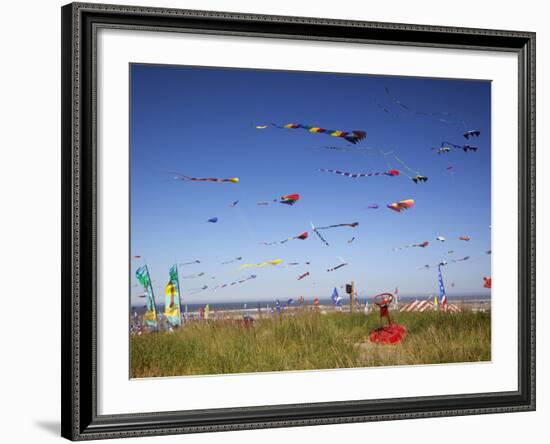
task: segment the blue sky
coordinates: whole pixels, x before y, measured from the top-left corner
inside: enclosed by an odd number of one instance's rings
[[[373,295],[399,287],[401,294],[423,296],[438,292],[436,269],[418,270],[425,264],[437,264],[440,260],[472,256],[469,261],[449,264],[443,271],[449,295],[484,294],[481,277],[490,275],[491,256],[484,253],[490,248],[491,188],[490,82],[379,76],[230,69],[131,64],[131,255],[141,255],[142,260],[131,259],[132,302],[140,291],[133,273],[145,261],[150,269],[157,301],[161,301],[170,265],[200,259],[200,264],[179,267],[180,276],[203,271],[204,277],[181,280],[183,303],[230,302],[298,298],[329,297],[333,289],[354,278],[361,295]],[[342,139],[298,129],[254,128],[266,122],[307,124],[342,130],[364,129],[369,134],[357,147],[374,147],[395,153],[412,169],[430,178],[427,183],[415,184],[407,176],[351,178],[315,171],[320,167],[355,172],[385,171],[391,166],[409,174],[397,161],[366,151],[334,151],[323,147],[349,145]],[[197,177],[240,177],[239,184],[174,181],[174,172]],[[359,221],[358,228],[338,228],[322,232],[331,245],[327,247],[310,231],[310,220],[317,226]],[[283,265],[238,271],[238,263],[223,265],[220,263],[242,255],[244,264],[281,258]],[[476,153],[456,150],[440,155],[431,150],[443,141],[480,146]],[[255,202],[272,199],[298,192],[302,199],[293,207],[275,203],[260,207]],[[411,198],[417,203],[413,209],[399,214],[385,207],[388,203]],[[261,242],[279,241],[309,230],[310,238],[266,247]],[[247,277],[253,273],[258,278],[213,292],[212,287]],[[393,248],[429,240],[428,248],[411,248],[393,252]],[[461,135],[465,129],[479,129],[482,136],[468,141]],[[412,111],[404,110],[385,93],[386,88]],[[340,263],[340,256],[350,265],[330,273],[325,270]],[[193,289],[208,285],[209,289],[190,296]],[[310,261],[311,265],[290,266],[285,263]],[[372,202],[380,204],[379,210],[365,209]],[[434,240],[439,234],[448,238],[444,244]],[[298,282],[297,277],[307,271],[312,275]],[[470,242],[458,241],[460,235],[470,235]],[[205,222],[211,217],[219,217],[218,224]],[[410,111],[434,113],[430,118]],[[383,112],[378,103],[393,112]],[[452,174],[445,168],[451,165],[455,168]],[[441,116],[453,122],[440,122]]]

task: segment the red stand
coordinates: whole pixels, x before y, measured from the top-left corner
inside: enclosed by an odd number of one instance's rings
[[[379,327],[379,328],[370,332],[370,341],[374,343],[387,344],[396,344],[402,342],[407,333],[406,327],[392,321],[389,312],[389,305],[393,299],[393,295],[389,293],[382,293],[374,297],[374,302],[380,309],[380,313],[381,323],[383,318],[387,318],[388,325]]]

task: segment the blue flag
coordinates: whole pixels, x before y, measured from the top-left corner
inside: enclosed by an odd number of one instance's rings
[[[335,287],[332,294],[331,298],[334,304],[340,307],[342,299],[339,295],[337,291],[336,287]]]

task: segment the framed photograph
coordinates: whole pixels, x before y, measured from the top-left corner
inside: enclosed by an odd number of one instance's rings
[[[535,34],[523,32],[75,3],[62,7],[62,436],[79,440],[535,410]]]

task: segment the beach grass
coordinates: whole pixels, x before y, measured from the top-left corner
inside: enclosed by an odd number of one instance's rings
[[[421,313],[392,313],[393,320],[406,326],[408,333],[402,344],[392,345],[373,344],[369,340],[369,332],[380,325],[379,313],[341,313],[335,312],[324,314],[308,311],[258,319],[251,328],[234,321],[213,321],[191,322],[174,332],[159,332],[131,336],[131,378],[189,375],[203,375],[260,372],[426,364],[491,361],[491,312],[476,312],[467,311],[456,313],[425,312]]]

